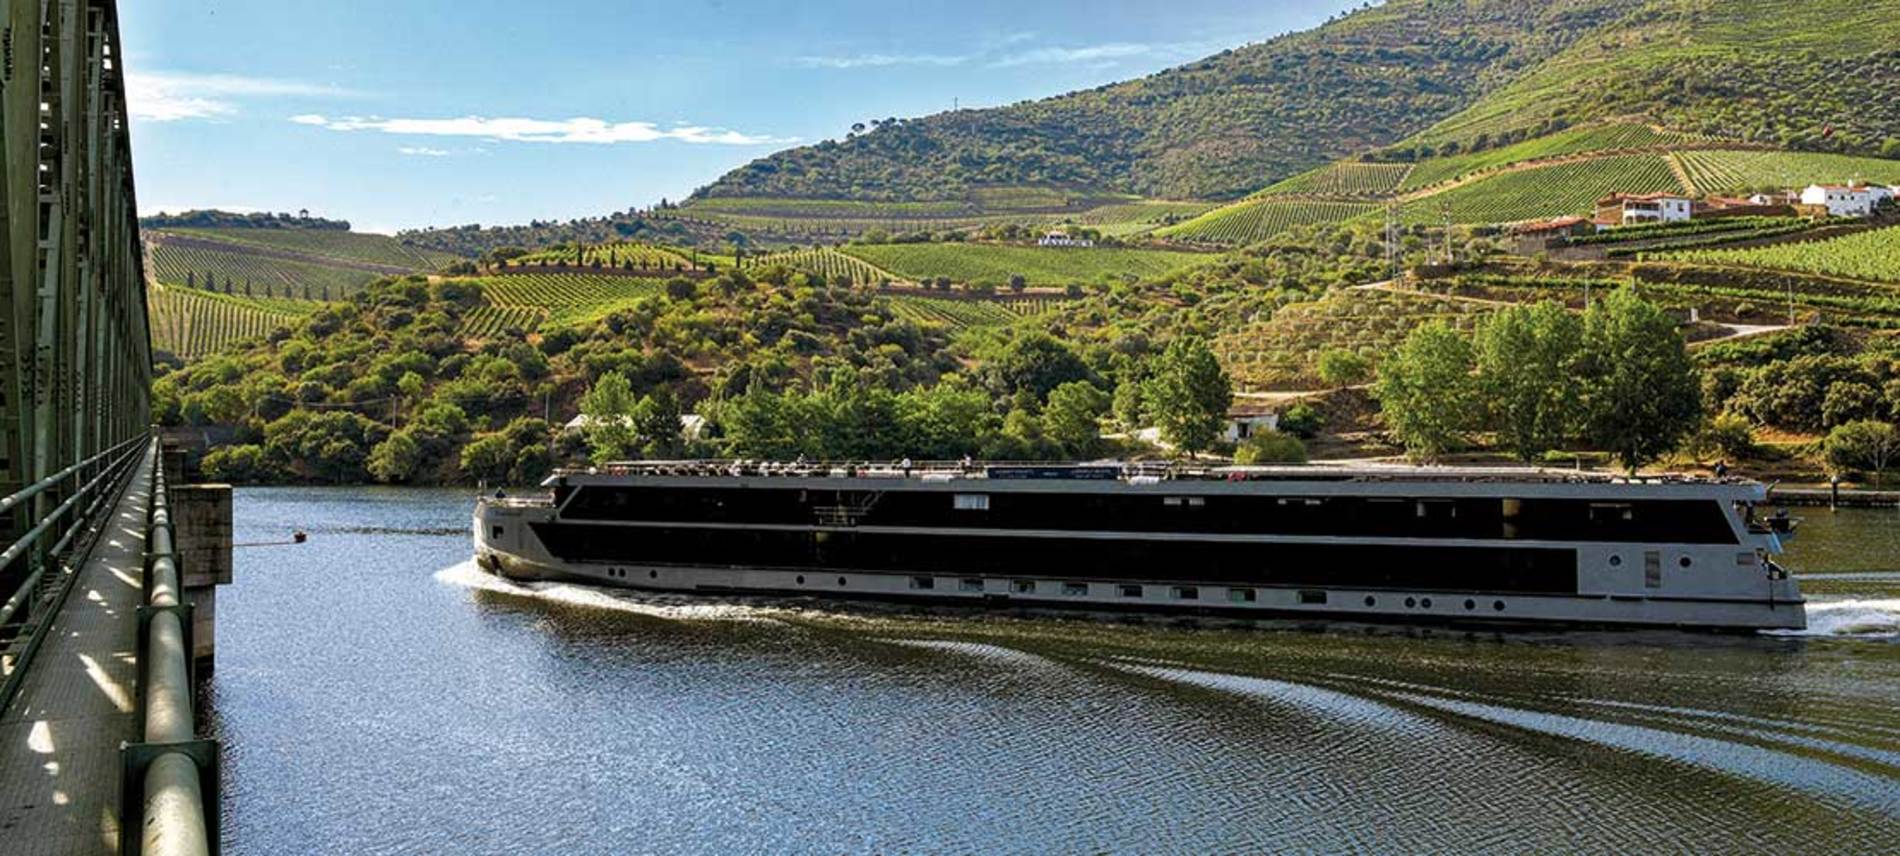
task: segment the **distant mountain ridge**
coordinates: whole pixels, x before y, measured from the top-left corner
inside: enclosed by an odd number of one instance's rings
[[[981,186],[1044,186],[1169,198],[1232,199],[1327,162],[1357,156],[1402,160],[1514,143],[1587,122],[1637,114],[1692,133],[1805,149],[1900,156],[1900,4],[1898,0],[1572,0],[1396,0],[1353,12],[1316,29],[1234,49],[1139,79],[1035,101],[878,123],[867,133],[778,152],[734,170],[699,192],[697,198],[762,196],[905,201],[960,198]]]

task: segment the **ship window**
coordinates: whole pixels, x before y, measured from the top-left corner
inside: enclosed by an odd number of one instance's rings
[[[1627,521],[1634,520],[1634,506],[1627,503],[1591,503],[1588,508],[1589,518],[1592,522],[1606,522],[1618,520]]]
[[[974,494],[958,493],[953,496],[953,508],[957,510],[988,510],[990,506],[990,496],[986,494]]]
[[[801,585],[805,584],[806,580],[805,575],[798,575],[796,578],[796,583]]]
[[[1679,560],[1680,567],[1687,568],[1692,565],[1692,559],[1688,556],[1682,556]]]
[[[1036,590],[1036,583],[1032,580],[1014,580],[1012,583],[1012,588],[1016,593],[1025,594],[1033,594]]]
[[[915,576],[910,578],[910,588],[917,590],[927,590],[934,589],[934,578],[922,576]]]
[[[1176,599],[1188,600],[1189,599],[1198,599],[1198,588],[1191,586],[1177,586],[1171,588],[1171,596]]]
[[[1620,555],[1612,555],[1609,560],[1610,567],[1619,567],[1622,563],[1622,559]]]
[[[1257,602],[1257,594],[1255,590],[1251,588],[1230,588],[1228,592],[1230,602],[1243,603]]]
[[[1657,588],[1661,586],[1661,553],[1657,551],[1646,551],[1644,555],[1645,586],[1649,588]]]
[[[1432,601],[1430,597],[1421,599],[1421,607],[1428,609],[1432,607]]]
[[[1467,610],[1474,610],[1476,606],[1475,600],[1471,599],[1466,599],[1464,602],[1464,608]]]
[[[1121,597],[1134,598],[1140,598],[1143,594],[1143,587],[1139,585],[1124,584],[1119,586],[1118,590]]]
[[[1496,611],[1503,611],[1505,608],[1505,603],[1501,600],[1496,600],[1493,604],[1493,609]]]
[[[1364,599],[1364,603],[1366,607],[1374,607],[1376,604],[1376,597],[1368,595]]]
[[[491,540],[498,540],[502,538],[504,533],[504,527],[500,525],[491,526]]]
[[[1063,595],[1068,596],[1086,596],[1089,592],[1087,583],[1064,583],[1062,590]]]
[[[1324,591],[1303,590],[1299,592],[1298,598],[1301,604],[1310,605],[1323,605],[1327,603],[1328,594]]]
[[[966,592],[982,592],[984,589],[984,583],[982,579],[978,578],[965,578],[960,581],[960,590]]]

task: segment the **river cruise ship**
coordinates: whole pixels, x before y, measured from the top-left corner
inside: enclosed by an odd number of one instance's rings
[[[1767,494],[1762,484],[1738,479],[1626,478],[1561,470],[1376,466],[1193,467],[1112,463],[1061,465],[831,464],[690,461],[629,463],[554,474],[539,497],[484,497],[474,515],[477,562],[492,573],[519,580],[563,580],[668,592],[735,593],[1259,615],[1439,622],[1675,627],[1739,630],[1804,628],[1804,601],[1793,578],[1773,560],[1795,528],[1788,518],[1757,513]]]

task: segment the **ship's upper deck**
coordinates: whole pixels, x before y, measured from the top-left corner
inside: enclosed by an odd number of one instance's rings
[[[627,478],[774,478],[915,480],[924,482],[1024,480],[1109,481],[1143,484],[1165,482],[1327,482],[1461,484],[1602,485],[1691,485],[1760,488],[1759,482],[1734,477],[1714,478],[1681,474],[1654,474],[1631,477],[1607,472],[1521,466],[1434,466],[1357,462],[1264,466],[1212,465],[1195,463],[1102,461],[1071,463],[956,461],[871,461],[837,462],[726,460],[617,461],[593,468],[559,470],[547,480],[550,484],[577,477],[581,480]]]

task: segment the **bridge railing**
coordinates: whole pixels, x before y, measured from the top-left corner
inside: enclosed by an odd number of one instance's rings
[[[80,533],[97,529],[102,511],[108,511],[148,438],[139,435],[0,499],[0,513],[41,511],[40,515],[19,522],[31,525],[0,552],[0,580],[17,579],[0,608],[0,710],[6,709],[58,610],[78,573],[68,561],[69,551]],[[59,505],[48,508],[34,499],[48,495],[66,495]],[[60,535],[48,546],[46,535],[63,525]],[[18,565],[28,567],[24,577],[14,571]],[[79,503],[91,499],[82,510]]]
[[[215,740],[197,739],[193,700],[192,606],[183,597],[167,478],[154,442],[145,580],[146,602],[139,610],[138,701],[143,741],[122,746],[121,807],[121,852],[127,854],[211,854],[219,851],[217,829],[219,782],[219,747]]]

